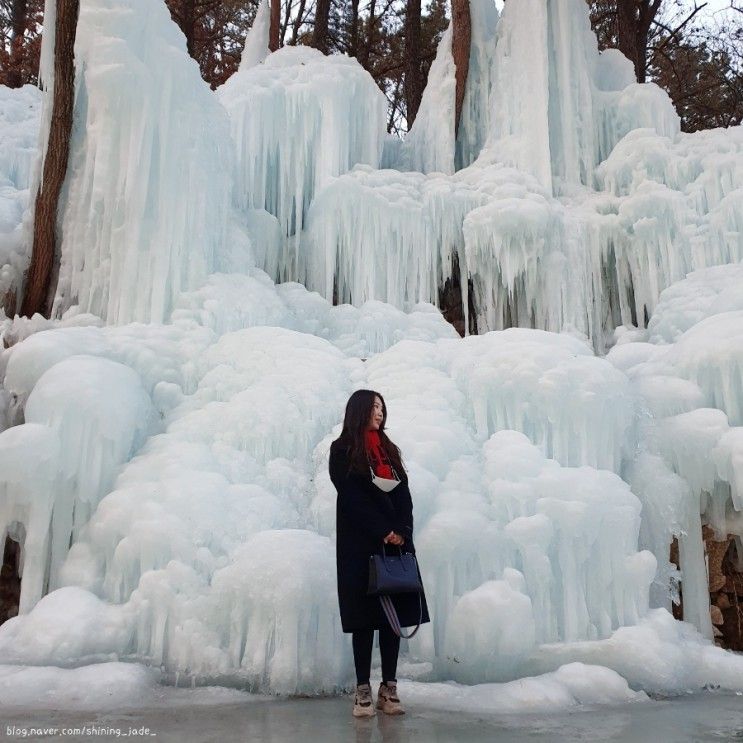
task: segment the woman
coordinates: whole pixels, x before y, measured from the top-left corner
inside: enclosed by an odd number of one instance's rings
[[[378,597],[367,595],[369,559],[373,553],[380,553],[384,542],[387,554],[399,554],[398,548],[414,554],[412,500],[399,449],[384,433],[387,411],[382,395],[371,390],[357,390],[347,402],[342,433],[331,445],[329,465],[330,477],[338,492],[336,512],[336,544],[338,595],[343,633],[351,633],[357,683],[353,715],[360,718],[375,715],[369,679],[374,633],[378,629],[383,678],[378,691],[377,708],[388,714],[404,714],[396,689],[396,671],[400,639],[393,631],[383,611]],[[404,593],[392,597],[402,628],[430,621],[424,594]],[[372,468],[377,476],[400,481],[388,493],[373,484]]]

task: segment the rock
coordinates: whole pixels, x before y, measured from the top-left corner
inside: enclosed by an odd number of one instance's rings
[[[723,610],[731,607],[731,603],[730,599],[726,593],[720,591],[713,599],[713,603],[721,610]]]
[[[710,612],[712,624],[716,627],[722,625],[724,621],[723,617],[722,612],[719,607],[713,604],[710,608]]]

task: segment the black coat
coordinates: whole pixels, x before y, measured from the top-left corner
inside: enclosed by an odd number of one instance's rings
[[[401,482],[388,494],[373,484],[370,468],[365,476],[353,471],[348,475],[349,453],[335,441],[331,444],[329,464],[330,477],[338,493],[336,504],[336,550],[338,598],[343,631],[347,633],[362,629],[377,629],[390,626],[377,596],[367,596],[369,558],[373,553],[381,554],[383,540],[392,530],[406,539],[401,550],[416,553],[413,541],[413,507],[407,475],[401,474]],[[391,596],[402,628],[418,625],[420,609],[417,593],[405,593]],[[425,596],[422,592],[422,624],[430,621]],[[387,543],[385,547],[386,554],[399,554],[398,547]]]

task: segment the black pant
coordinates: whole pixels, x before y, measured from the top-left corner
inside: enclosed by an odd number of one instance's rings
[[[352,633],[352,643],[357,680],[357,684],[369,683],[370,679],[371,659],[375,629],[357,630]],[[396,681],[396,670],[399,651],[400,637],[395,634],[390,626],[386,625],[383,629],[379,629],[379,643],[381,659],[383,682]]]

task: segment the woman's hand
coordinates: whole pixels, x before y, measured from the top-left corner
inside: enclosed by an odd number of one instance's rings
[[[404,538],[397,534],[392,530],[383,540],[384,543],[390,543],[396,546],[400,546],[405,542]]]

